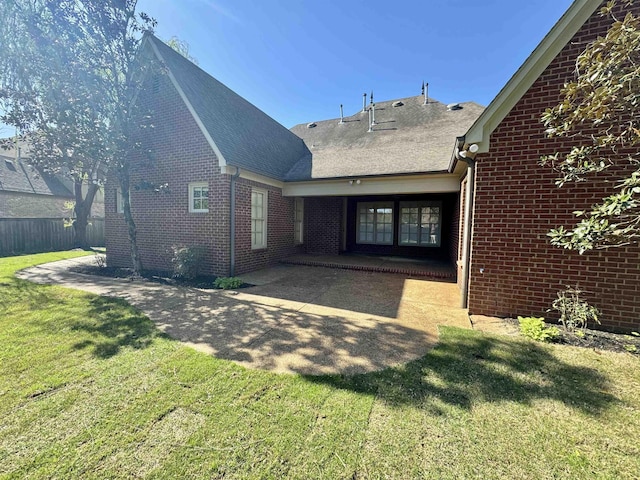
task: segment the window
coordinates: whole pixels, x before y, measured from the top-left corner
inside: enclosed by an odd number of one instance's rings
[[[267,244],[267,205],[268,193],[266,190],[258,189],[252,189],[251,198],[251,243],[252,249],[266,248]]]
[[[303,224],[304,206],[304,202],[303,198],[295,198],[294,211],[294,240],[295,244],[303,244]]]
[[[372,244],[393,245],[393,203],[358,203],[357,208],[357,243],[362,244]]]
[[[208,183],[203,182],[189,183],[189,211],[193,213],[205,213],[209,211],[209,188]]]
[[[125,213],[124,212],[124,197],[122,196],[122,192],[120,187],[118,187],[117,186],[115,196],[116,194],[116,213],[121,214]]]
[[[438,202],[400,202],[400,212],[399,245],[412,246],[440,246],[441,238],[441,204]]]

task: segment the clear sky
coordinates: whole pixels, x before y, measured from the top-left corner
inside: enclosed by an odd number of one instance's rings
[[[570,5],[573,0],[313,0],[138,0],[138,10],[148,13],[158,21],[156,35],[165,40],[174,36],[189,44],[190,54],[198,60],[200,67],[287,127],[297,124],[338,117],[340,103],[344,104],[345,115],[356,113],[362,106],[362,93],[374,91],[375,100],[380,101],[419,95],[422,80],[429,83],[429,96],[444,103],[475,101],[485,106],[490,102]],[[12,135],[14,130],[0,127],[0,136]]]
[[[159,22],[155,33],[164,40],[174,35],[189,44],[191,54],[203,69],[287,127],[300,123],[339,117],[339,105],[344,103],[345,115],[357,112],[362,105],[362,93],[374,90],[374,99],[380,101],[419,95],[422,80],[429,82],[429,96],[444,103],[471,101],[486,105],[490,102],[570,5],[573,0],[312,0],[139,0],[138,9],[151,15]]]

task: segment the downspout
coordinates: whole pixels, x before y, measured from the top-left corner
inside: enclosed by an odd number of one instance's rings
[[[229,276],[234,278],[235,274],[235,223],[236,218],[235,213],[235,206],[236,202],[235,197],[236,184],[236,180],[240,175],[240,169],[236,167],[236,171],[234,175],[231,176],[230,185],[230,265]]]
[[[467,177],[466,175],[467,186],[465,194],[465,202],[463,242],[463,273],[461,299],[461,308],[467,308],[468,302],[470,271],[471,239],[472,233],[473,205],[475,181],[475,165],[476,167],[475,157],[478,150],[478,146],[474,144],[469,146],[465,144],[465,149],[457,153],[457,158],[467,164]]]

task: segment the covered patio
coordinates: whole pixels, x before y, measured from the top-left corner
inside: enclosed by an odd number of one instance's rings
[[[374,272],[403,274],[411,276],[436,279],[454,283],[456,279],[456,267],[450,262],[444,260],[434,259],[352,253],[345,253],[339,255],[317,254],[299,254],[283,259],[280,263],[291,265],[314,266],[339,269]]]

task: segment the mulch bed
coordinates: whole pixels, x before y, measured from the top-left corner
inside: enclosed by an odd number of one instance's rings
[[[141,276],[145,279],[152,282],[169,285],[190,287],[205,290],[218,290],[214,283],[217,277],[208,275],[200,275],[193,279],[189,279],[180,277],[172,277],[168,272],[152,271],[144,271]],[[114,278],[124,278],[129,279],[134,277],[132,269],[93,265],[83,265],[70,268],[71,272]],[[253,286],[252,284],[244,283],[238,288],[245,288]]]
[[[558,343],[567,345],[593,349],[596,350],[604,350],[618,352],[625,352],[637,355],[640,355],[640,335],[634,335],[610,332],[586,328],[583,335],[578,334],[565,330],[561,325],[557,325],[560,331],[560,337],[553,343]],[[519,329],[519,324],[517,319],[507,319],[511,322]],[[554,325],[548,323],[549,326]]]

